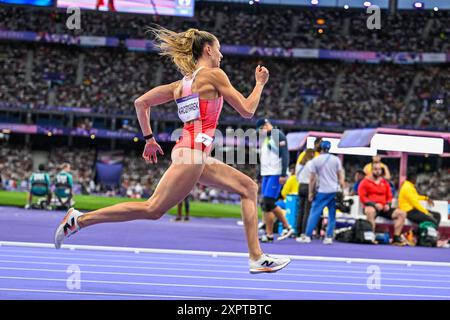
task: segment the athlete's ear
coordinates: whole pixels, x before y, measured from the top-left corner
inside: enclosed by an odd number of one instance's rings
[[[207,44],[205,46],[205,51],[209,57],[210,56],[212,55],[212,49],[211,45]]]

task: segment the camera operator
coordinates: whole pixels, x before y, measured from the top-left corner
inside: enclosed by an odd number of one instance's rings
[[[321,155],[311,160],[311,173],[309,185],[309,199],[312,203],[312,205],[306,228],[306,236],[298,238],[295,241],[302,243],[310,243],[313,232],[322,214],[324,208],[328,206],[328,225],[325,239],[323,241],[324,244],[332,244],[335,224],[336,202],[336,194],[340,187],[344,190],[344,176],[341,162],[339,158],[329,153],[332,144],[328,141],[322,141],[321,146]]]
[[[336,197],[336,208],[342,212],[345,213],[350,213],[351,209],[351,205],[352,206],[354,202],[353,199],[350,199],[346,200],[345,201],[343,192],[337,192]]]

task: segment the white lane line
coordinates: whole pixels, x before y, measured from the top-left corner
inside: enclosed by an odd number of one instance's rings
[[[180,263],[172,262],[150,261],[122,260],[109,259],[108,262],[130,263],[134,264],[155,265],[173,265],[194,266],[203,266],[234,269],[238,269],[247,268],[248,266],[233,265],[229,266],[225,266],[221,264],[207,263]],[[17,255],[4,255],[0,254],[0,257],[15,258],[23,258],[30,259],[30,258],[61,261],[68,260],[73,262],[84,261],[102,261],[102,258],[79,258],[74,255],[73,257],[56,257]],[[290,266],[289,271],[319,271],[335,273],[354,273],[367,274],[367,270],[361,269],[358,269],[362,271],[342,270],[336,270],[336,268],[297,268]],[[405,266],[405,270],[399,270],[400,272],[383,272],[384,274],[397,275],[403,275],[406,273],[411,276],[423,276],[424,272],[416,273],[408,272]],[[434,274],[427,274],[427,277],[437,277],[439,278],[446,277],[450,278],[450,269],[448,269],[448,273],[444,274],[432,273]]]
[[[121,265],[87,264],[83,264],[77,263],[78,266],[83,267],[108,268],[116,268],[146,270],[161,270],[182,271],[180,272],[189,271],[196,272],[217,273],[244,274],[248,275],[248,272],[223,270],[201,269],[192,269],[180,267],[181,268],[155,267],[148,267],[126,266]],[[312,271],[312,273],[289,273],[289,271],[281,273],[272,274],[272,276],[280,277],[284,276],[291,277],[317,277],[340,278],[346,279],[349,278],[360,279],[362,278],[367,280],[367,274],[366,272],[356,272],[359,273],[364,273],[366,276],[363,277],[343,276],[324,274],[317,274],[318,269],[303,269],[303,271]],[[21,264],[48,265],[64,266],[67,267],[71,262],[67,263],[47,262],[16,261],[0,260],[0,262],[9,263]],[[450,282],[450,281],[438,279],[435,280],[431,279],[424,279],[423,277],[419,279],[404,279],[405,281],[426,282]],[[388,273],[383,273],[383,279],[396,280],[403,280],[401,279],[384,277]],[[397,275],[400,273],[394,273]]]
[[[414,294],[392,293],[363,292],[341,291],[312,290],[272,288],[250,287],[225,286],[190,284],[174,284],[150,282],[137,282],[115,281],[93,280],[87,280],[83,279],[79,281],[82,283],[109,284],[142,286],[180,287],[185,288],[193,288],[218,289],[247,290],[282,292],[316,293],[335,294],[363,295],[382,296],[412,297],[423,298],[437,298],[450,299],[450,295],[436,295]],[[42,281],[65,282],[68,280],[66,279],[44,278],[20,277],[0,277],[0,279],[21,280]]]
[[[229,300],[242,300],[244,299],[230,298],[221,297],[199,296],[189,296],[167,295],[156,295],[144,294],[122,293],[95,292],[89,291],[69,291],[47,290],[42,290],[23,288],[24,289],[16,288],[0,288],[0,291],[30,292],[31,293],[61,293],[65,294],[86,295],[114,296],[144,297],[149,298],[163,298],[186,299],[194,299]]]
[[[126,252],[134,252],[138,251],[142,253],[157,253],[174,254],[211,256],[242,257],[248,258],[248,253],[224,252],[214,251],[184,250],[164,249],[142,248],[121,247],[105,246],[79,245],[63,245],[62,249],[73,249],[101,251]],[[293,260],[324,261],[334,261],[358,263],[385,264],[419,265],[428,266],[441,266],[450,267],[450,262],[415,261],[401,260],[395,260],[356,258],[334,257],[310,256],[288,255]],[[0,246],[26,247],[41,248],[54,248],[54,244],[50,243],[18,242],[4,241],[0,241]],[[272,255],[276,257],[280,255]]]
[[[154,274],[132,273],[114,272],[92,271],[88,271],[82,270],[81,274],[106,275],[133,276],[134,277],[156,277],[169,278],[192,279],[224,280],[237,281],[247,281],[260,282],[281,283],[304,284],[333,285],[337,285],[360,286],[367,287],[367,282],[363,281],[360,283],[336,282],[313,281],[297,280],[266,279],[250,278],[221,277],[201,276],[196,276],[173,274]],[[422,286],[390,284],[383,283],[383,287],[402,288],[429,289],[450,290],[450,287]],[[21,268],[10,268],[0,267],[1,270],[34,271],[43,272],[66,273],[66,270],[56,269],[43,269]],[[5,278],[9,278],[6,276],[0,276],[0,279]]]
[[[189,271],[195,272],[218,273],[244,274],[248,275],[248,272],[223,270],[201,269],[192,269],[180,267],[181,268],[155,267],[142,267],[123,265],[88,264],[83,264],[77,263],[78,266],[83,267],[108,268],[116,268],[146,270],[165,270],[182,271],[180,272]],[[289,273],[289,271],[272,275],[278,277],[284,276],[291,277],[297,277],[301,276],[306,277],[320,277],[339,278],[348,279],[353,278],[357,279],[362,278],[367,279],[367,272],[348,272],[351,273],[366,274],[362,277],[342,276],[316,273],[320,269],[302,269],[302,271],[312,271],[312,273]],[[9,263],[21,264],[48,265],[65,266],[65,267],[74,262],[63,263],[38,261],[40,262],[24,261],[26,260],[20,261],[0,260],[0,262]],[[405,279],[405,281],[426,282],[450,282],[450,281],[439,279],[434,280],[432,279],[424,279],[423,276],[419,279]],[[383,279],[398,280],[402,280],[395,278],[388,278],[384,275],[392,273],[383,273]],[[404,275],[401,273],[394,273],[396,275]]]
[[[123,269],[154,270],[167,271],[190,272],[215,273],[221,273],[241,275],[249,275],[249,272],[235,271],[226,271],[199,269],[173,268],[162,268],[140,267],[130,267],[116,266],[102,265],[82,264],[78,264],[79,267],[102,267],[118,269]],[[272,274],[269,276],[277,278],[281,281],[280,276],[296,277],[301,278],[317,278],[350,279],[355,279],[367,281],[367,276],[361,277],[318,274],[289,273],[288,273],[286,272],[282,274]],[[390,278],[383,276],[383,281],[405,281],[409,283],[414,282],[424,282],[428,283],[432,282],[443,283],[450,283],[450,280],[444,280],[436,279],[438,280],[422,279],[396,278]],[[24,268],[0,267],[0,270],[20,270],[43,271],[46,269],[38,268],[40,269]],[[66,268],[69,265],[65,263],[33,263],[39,265],[46,264],[50,265],[63,266]],[[141,275],[138,273],[129,273],[135,275]]]
[[[184,258],[162,257],[155,254],[146,254],[142,256],[136,254],[128,255],[129,256],[104,253],[100,256],[93,253],[78,251],[75,253],[72,251],[64,250],[67,252],[54,250],[53,251],[47,253],[54,253],[52,257],[76,258],[85,259],[95,257],[93,260],[97,260],[101,259],[105,261],[117,262],[118,260],[113,260],[109,258],[119,258],[124,257],[133,258],[133,260],[126,260],[141,263],[148,263],[148,260],[156,261],[160,260],[164,260],[182,262],[203,262],[207,263],[216,262],[238,266],[247,267],[247,262],[240,258],[235,258],[235,261],[228,260],[224,260],[225,257],[210,257],[209,259],[195,258]],[[399,265],[396,268],[382,267],[382,271],[397,271],[401,270],[406,272],[417,271],[422,272],[426,270],[427,272],[437,270],[441,271],[443,267],[423,266],[413,266],[406,268],[406,266]],[[343,262],[331,262],[325,261],[327,266],[339,269],[354,270],[361,270],[368,266],[364,264],[350,265]],[[320,264],[309,263],[309,261],[299,261],[294,262],[296,266],[317,267],[324,267],[324,263]],[[8,250],[4,253],[24,253],[37,254],[37,251],[17,250]],[[4,256],[9,257],[15,256],[24,257],[16,255],[4,255],[0,254],[0,257]],[[34,256],[26,256],[30,258]],[[0,246],[0,253],[2,252]]]

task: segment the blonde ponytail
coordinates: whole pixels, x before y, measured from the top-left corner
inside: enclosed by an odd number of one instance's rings
[[[160,55],[167,56],[171,58],[174,63],[183,75],[187,75],[192,74],[195,70],[198,59],[202,56],[203,46],[207,43],[212,45],[216,38],[215,36],[208,32],[191,28],[184,32],[177,33],[159,26],[157,28],[148,26],[147,31],[153,34],[156,41],[155,45],[160,51]]]

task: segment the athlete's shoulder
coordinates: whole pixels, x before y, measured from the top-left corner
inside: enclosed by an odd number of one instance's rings
[[[216,81],[220,81],[225,82],[228,80],[228,77],[226,73],[222,69],[218,67],[213,67],[215,68],[204,68],[204,74],[207,74],[212,79]]]
[[[168,84],[166,84],[172,88],[170,89],[175,89],[181,84],[182,80],[180,79],[181,80],[177,80]]]

